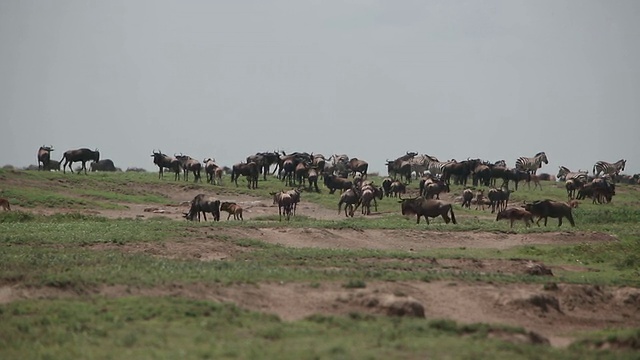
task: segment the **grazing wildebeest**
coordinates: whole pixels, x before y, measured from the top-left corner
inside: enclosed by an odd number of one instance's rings
[[[547,217],[558,218],[559,220],[558,226],[561,226],[563,217],[567,218],[572,226],[576,226],[572,215],[571,208],[567,203],[554,201],[546,199],[548,200],[535,201],[532,203],[526,203],[523,205],[524,209],[538,217],[537,223],[538,227],[541,219],[544,218],[544,225],[547,226]]]
[[[182,155],[175,155],[175,157],[180,163],[181,168],[182,166],[185,181],[188,181],[189,173],[190,171],[193,172],[194,178],[194,182],[201,181],[201,170],[202,166],[199,161],[189,156],[180,154]]]
[[[2,207],[4,211],[11,211],[10,204],[8,200],[4,198],[0,198],[0,207]]]
[[[238,185],[237,181],[240,175],[247,176],[248,188],[252,189],[256,189],[258,186],[259,170],[257,164],[253,162],[248,163],[240,163],[233,165],[231,176],[231,181],[235,183],[237,187]]]
[[[154,158],[154,162],[159,168],[159,178],[163,177],[165,168],[172,170],[174,173],[174,180],[180,180],[180,170],[181,166],[179,161],[174,157],[169,156],[164,154],[159,151],[157,152],[154,150],[151,156]]]
[[[525,222],[526,227],[530,227],[530,223],[533,223],[533,214],[528,211],[524,209],[512,207],[498,212],[496,219],[496,222],[500,220],[505,219],[510,221],[510,227],[513,228],[513,223],[517,220],[521,220]]]
[[[192,199],[190,209],[188,213],[183,214],[186,219],[194,221],[196,216],[200,222],[200,213],[202,213],[205,221],[207,221],[206,214],[209,211],[213,216],[213,221],[220,221],[220,200],[216,199],[212,197],[209,197],[204,194],[198,194]]]
[[[220,206],[220,210],[223,211],[227,211],[229,215],[228,216],[227,220],[229,220],[232,215],[234,216],[234,220],[243,220],[243,210],[241,206],[234,202],[222,202]]]
[[[49,162],[51,161],[50,156],[50,152],[54,151],[53,146],[48,146],[48,147],[43,145],[39,149],[37,154],[38,166],[38,170],[47,170],[48,165],[49,167]]]
[[[116,168],[112,160],[110,159],[106,159],[95,162],[90,163],[90,170],[91,172],[100,171],[115,172]]]
[[[426,199],[420,196],[419,197],[407,199],[400,198],[399,203],[401,203],[401,209],[402,215],[406,215],[415,214],[417,217],[417,224],[419,224],[421,216],[424,216],[428,225],[429,223],[429,217],[435,218],[441,215],[447,225],[450,221],[454,224],[457,224],[453,210],[453,206],[449,203],[442,200],[430,199]],[[451,217],[448,216],[450,212]]]
[[[62,171],[66,173],[67,164],[73,174],[72,164],[75,162],[82,162],[81,170],[83,169],[86,175],[87,172],[86,162],[91,161],[98,162],[100,159],[100,154],[98,150],[93,151],[87,148],[80,148],[82,149],[70,150],[66,151],[63,155],[61,162],[65,160]]]

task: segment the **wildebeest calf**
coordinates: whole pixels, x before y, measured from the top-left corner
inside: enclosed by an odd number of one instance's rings
[[[533,223],[533,214],[526,210],[519,208],[512,207],[501,211],[497,213],[496,221],[507,219],[510,221],[510,227],[513,228],[513,224],[515,220],[521,220],[525,222],[526,227],[530,227],[530,223]]]
[[[220,206],[220,210],[223,211],[227,211],[229,214],[227,220],[229,220],[232,215],[234,216],[234,220],[243,220],[243,210],[241,206],[234,202],[222,202]]]

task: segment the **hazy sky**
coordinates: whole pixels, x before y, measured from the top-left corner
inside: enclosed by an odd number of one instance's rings
[[[198,158],[215,157],[220,165],[232,165],[257,152],[274,150],[341,153],[367,160],[374,171],[385,169],[384,162],[412,151],[434,155],[442,159],[476,157],[493,161],[504,158],[513,167],[516,158],[546,151],[550,161],[541,171],[555,174],[561,164],[573,170],[590,169],[597,160],[627,159],[626,174],[640,171],[640,1],[542,0],[518,1],[370,1],[167,1],[163,0],[43,1],[1,0],[0,9],[0,165],[25,166],[36,163],[36,152],[43,143],[55,146],[52,159],[60,159],[65,150],[83,147],[99,148],[102,158],[110,158],[122,169],[133,166],[156,170],[150,155],[155,148],[169,154],[182,153]]]

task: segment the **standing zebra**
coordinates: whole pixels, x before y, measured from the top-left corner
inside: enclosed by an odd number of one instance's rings
[[[603,161],[599,161],[594,165],[593,170],[594,176],[597,177],[602,173],[602,175],[607,175],[611,176],[618,175],[620,171],[624,171],[626,163],[626,160],[622,159],[614,163],[610,163]]]
[[[518,170],[528,172],[534,174],[536,173],[537,169],[541,168],[543,162],[548,165],[548,158],[544,152],[540,152],[533,157],[520,157],[516,160],[515,167]]]
[[[582,183],[586,183],[588,180],[588,170],[575,172],[570,171],[567,167],[561,166],[559,166],[559,171],[556,177],[560,180],[565,181],[573,179],[577,179],[581,181]]]

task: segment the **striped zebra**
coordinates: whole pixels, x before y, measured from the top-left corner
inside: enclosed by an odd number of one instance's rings
[[[417,155],[410,159],[409,160],[411,167],[411,171],[416,173],[416,176],[419,177],[423,175],[428,169],[429,163],[431,161],[430,158],[434,158],[427,155]]]
[[[440,175],[443,173],[443,169],[448,165],[456,162],[455,160],[451,160],[449,161],[444,162],[436,161],[429,161],[427,170],[429,171],[431,175]]]
[[[588,170],[583,172],[583,171],[574,172],[570,171],[567,167],[561,166],[559,166],[559,171],[557,175],[557,179],[564,181],[573,180],[571,179],[576,179],[582,182],[583,183],[587,183],[588,181]]]
[[[626,163],[626,160],[622,159],[614,163],[610,163],[603,161],[599,161],[594,165],[593,170],[594,176],[597,177],[602,173],[602,175],[607,175],[611,176],[618,175],[620,171],[624,171]]]
[[[515,167],[518,170],[527,172],[535,174],[538,169],[542,167],[542,163],[548,164],[548,158],[544,152],[540,152],[533,157],[520,157],[516,160]]]

